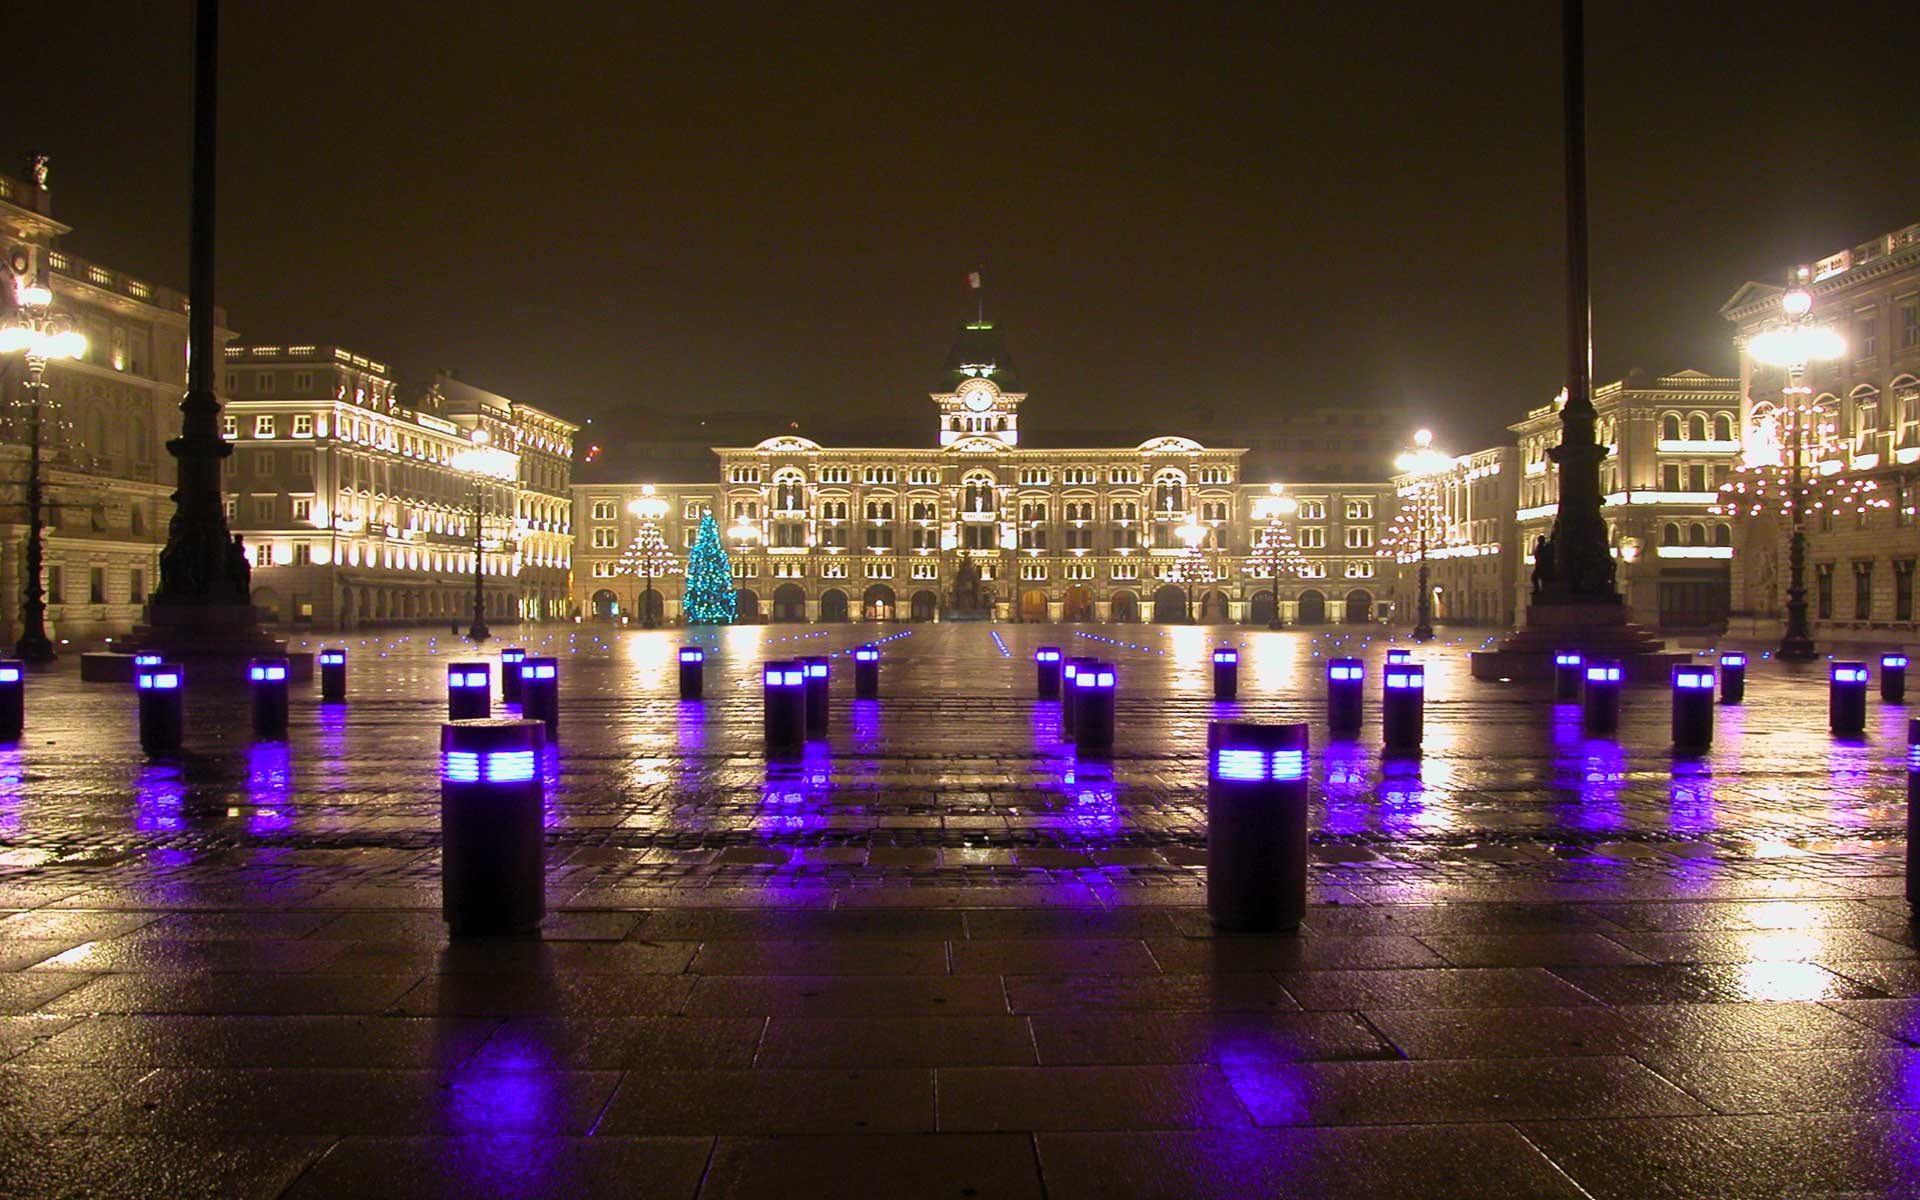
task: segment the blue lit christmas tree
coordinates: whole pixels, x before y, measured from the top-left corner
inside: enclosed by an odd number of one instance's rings
[[[712,511],[703,513],[695,543],[688,554],[682,610],[686,624],[731,624],[736,618],[736,597],[730,563]]]

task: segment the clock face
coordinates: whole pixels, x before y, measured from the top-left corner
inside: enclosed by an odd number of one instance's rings
[[[973,391],[965,396],[964,401],[967,408],[975,412],[985,412],[992,404],[992,396],[986,391],[982,389]]]

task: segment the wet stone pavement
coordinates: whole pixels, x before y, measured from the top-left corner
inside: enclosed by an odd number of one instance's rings
[[[298,684],[289,740],[255,744],[233,700],[191,696],[187,757],[150,763],[138,749],[130,688],[80,684],[72,666],[31,681],[27,739],[0,752],[0,1196],[899,1197],[1912,1196],[1920,1185],[1920,975],[1904,897],[1905,709],[1870,703],[1867,737],[1840,741],[1825,731],[1825,670],[1755,661],[1746,706],[1721,709],[1711,754],[1672,753],[1665,690],[1630,689],[1618,737],[1582,737],[1577,710],[1536,689],[1471,682],[1462,639],[1429,646],[1426,755],[1382,766],[1378,720],[1380,639],[1337,632],[949,625],[535,634],[522,643],[561,657],[562,734],[546,755],[549,916],[541,938],[448,944],[439,908],[437,736],[450,643],[424,635],[349,640],[351,704],[324,709]],[[1299,936],[1215,936],[1203,911],[1205,723],[1224,717],[1313,723],[1312,906]],[[1060,742],[1057,707],[1032,700],[1032,651],[1045,642],[1118,664],[1117,751],[1092,761]],[[760,747],[759,661],[804,652],[836,655],[831,735],[796,762],[769,764]],[[1327,740],[1320,680],[1326,654],[1369,660],[1368,723],[1356,740]],[[1207,651],[1226,640],[1243,650],[1241,701],[1210,700]],[[886,641],[881,702],[852,701],[850,648]],[[709,646],[706,702],[674,699],[675,646]]]

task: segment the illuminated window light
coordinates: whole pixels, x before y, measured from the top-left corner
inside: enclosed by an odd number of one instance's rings
[[[1036,652],[1035,659],[1039,662],[1058,662],[1061,656],[1059,650],[1043,649]]]
[[[1390,665],[1410,663],[1412,659],[1411,651],[1403,649],[1389,649],[1387,653],[1386,662]]]
[[[345,665],[345,652],[334,652],[324,652],[318,657],[322,666]]]
[[[1306,756],[1303,750],[1277,750],[1270,753],[1259,749],[1230,748],[1217,751],[1215,758],[1215,778],[1234,781],[1297,781],[1305,778]]]
[[[19,683],[22,678],[21,668],[8,666],[10,667],[0,667],[0,684]]]
[[[287,669],[283,666],[251,666],[250,671],[250,679],[255,682],[275,682],[284,681],[287,676]]]
[[[448,687],[459,688],[485,688],[489,686],[489,676],[485,671],[449,670]]]
[[[704,661],[704,652],[696,648],[684,648],[679,651],[679,660],[683,663],[700,663]]]
[[[1617,666],[1592,665],[1587,667],[1584,677],[1590,682],[1604,683],[1609,682],[1619,682],[1621,678],[1621,668]]]
[[[480,752],[470,751],[447,751],[443,757],[443,776],[451,783],[514,783],[531,781],[535,776],[536,763],[534,752],[530,750]]]
[[[866,648],[860,648],[855,651],[855,657],[857,661],[868,662],[878,661],[879,653],[876,649]]]
[[[1920,773],[1920,744],[1909,745],[1907,757],[1907,765],[1909,772]]]
[[[556,675],[556,666],[549,664],[540,664],[529,667],[523,672],[527,677],[537,680],[554,679]]]
[[[144,672],[138,675],[137,683],[141,690],[174,690],[180,687],[180,675],[176,672]]]
[[[526,655],[524,650],[508,649],[501,652],[501,658],[504,663],[519,663],[525,661]]]
[[[1889,654],[1881,656],[1881,665],[1883,669],[1890,668],[1905,669],[1908,665],[1908,657],[1902,654]]]
[[[1832,671],[1832,681],[1839,683],[1856,683],[1863,684],[1867,682],[1868,676],[1867,668],[1860,666],[1835,666]]]
[[[1424,680],[1423,673],[1414,673],[1403,671],[1390,671],[1386,674],[1385,685],[1388,689],[1403,689],[1424,690]]]
[[[828,674],[828,666],[824,663],[807,663],[805,667],[805,672],[808,678],[826,678]]]
[[[1583,663],[1583,656],[1578,653],[1563,653],[1555,655],[1555,662],[1557,666],[1568,667],[1580,667]]]
[[[1745,667],[1747,663],[1747,656],[1743,653],[1728,653],[1721,656],[1721,664],[1725,667]]]
[[[1328,676],[1330,680],[1338,682],[1358,682],[1364,678],[1364,668],[1356,665],[1338,665],[1329,667]]]
[[[163,660],[161,655],[154,653],[141,653],[134,656],[134,664],[136,668],[143,667],[159,666]]]
[[[1237,664],[1238,660],[1237,650],[1216,650],[1213,655],[1213,661],[1217,664]]]
[[[1700,671],[1683,671],[1676,674],[1675,687],[1683,689],[1700,689],[1711,690],[1714,686],[1713,676],[1710,672]]]

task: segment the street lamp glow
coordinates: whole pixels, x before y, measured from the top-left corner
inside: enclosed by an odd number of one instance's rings
[[[1805,317],[1811,310],[1813,301],[1810,292],[1801,288],[1794,288],[1783,294],[1781,301],[1781,306],[1784,313],[1791,318]]]
[[[1177,535],[1190,547],[1196,547],[1207,535],[1209,531],[1206,527],[1190,521],[1187,525],[1180,526],[1176,531]]]
[[[1757,334],[1747,342],[1748,353],[1756,361],[1770,366],[1803,367],[1810,362],[1836,359],[1845,355],[1845,342],[1838,333],[1830,328],[1805,325],[1793,325]]]

